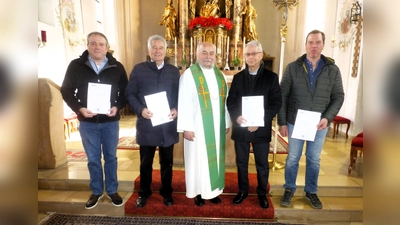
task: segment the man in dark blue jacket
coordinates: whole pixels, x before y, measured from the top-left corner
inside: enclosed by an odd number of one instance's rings
[[[103,172],[101,160],[103,152],[104,160],[104,170],[106,191],[114,206],[122,206],[123,202],[122,198],[117,193],[118,186],[117,173],[117,160],[116,153],[119,137],[119,110],[125,105],[124,96],[124,92],[128,81],[126,72],[122,64],[115,59],[111,54],[107,52],[109,48],[109,44],[105,35],[99,32],[91,32],[87,38],[87,50],[83,52],[80,58],[71,61],[67,69],[61,88],[62,97],[69,107],[77,114],[80,125],[79,129],[85,151],[88,158],[88,167],[90,175],[90,186],[92,194],[86,204],[86,209],[90,209],[96,206],[99,199],[103,197],[104,187],[103,182]],[[108,86],[111,90],[110,96],[105,97],[101,102],[106,103],[108,111],[97,112],[96,108],[88,108],[88,105],[92,105],[93,101],[88,104],[89,86],[93,87],[96,86]]]
[[[137,130],[136,137],[137,142],[140,146],[140,186],[139,197],[136,203],[137,207],[145,207],[147,198],[152,194],[151,186],[152,178],[152,167],[155,151],[158,145],[161,173],[161,180],[162,186],[160,190],[160,194],[164,199],[164,204],[168,206],[173,205],[172,190],[172,184],[173,147],[179,140],[177,129],[177,123],[175,119],[177,116],[178,92],[180,75],[179,70],[174,66],[169,64],[164,61],[167,45],[166,41],[162,36],[154,35],[148,39],[148,47],[150,60],[135,65],[131,73],[130,78],[125,95],[130,106],[137,115],[136,130]],[[145,96],[162,92],[166,92],[168,103],[170,110],[169,117],[172,121],[161,125],[153,126],[151,120],[153,113],[149,110],[145,100]]]
[[[248,171],[248,165],[250,149],[250,144],[252,144],[256,165],[258,182],[257,191],[260,207],[265,208],[269,207],[268,201],[266,197],[269,172],[268,156],[270,147],[272,122],[273,119],[280,109],[282,101],[278,76],[274,72],[270,71],[265,68],[262,60],[263,52],[261,44],[258,41],[254,40],[246,44],[245,51],[246,68],[234,76],[229,93],[227,101],[227,105],[232,121],[232,138],[235,142],[236,160],[238,171],[238,183],[239,191],[233,200],[233,204],[240,204],[248,195],[249,188]],[[264,122],[263,126],[248,126],[244,124],[254,118],[244,118],[242,110],[242,97],[247,96],[263,96],[263,108]]]

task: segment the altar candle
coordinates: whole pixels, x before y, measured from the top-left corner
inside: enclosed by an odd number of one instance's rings
[[[229,35],[227,38],[227,45],[226,50],[229,56]]]
[[[182,37],[182,56],[186,55],[185,54],[185,35],[183,32]]]
[[[245,49],[245,43],[246,39],[247,38],[243,37],[243,57],[244,59]]]
[[[176,36],[174,40],[175,44],[175,59],[177,56],[177,40]]]
[[[234,55],[234,57],[236,57],[237,49],[237,43],[238,39],[237,34],[234,42],[235,42]]]
[[[193,54],[193,39],[191,36],[190,41],[190,53]]]

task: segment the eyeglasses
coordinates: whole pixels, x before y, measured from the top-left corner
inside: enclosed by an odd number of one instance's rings
[[[262,52],[255,52],[253,53],[247,53],[243,54],[247,57],[251,57],[250,56],[254,57],[258,54]]]

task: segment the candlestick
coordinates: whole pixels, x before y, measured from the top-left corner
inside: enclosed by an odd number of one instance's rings
[[[186,34],[182,33],[182,56],[184,56],[185,52],[185,35]]]
[[[227,38],[227,45],[226,50],[229,55],[229,35]]]
[[[190,41],[190,53],[193,53],[193,39],[191,36]]]
[[[237,51],[237,41],[238,41],[238,36],[236,35],[234,43],[235,42],[235,48],[234,48],[235,55]],[[236,55],[235,56],[236,56]]]
[[[175,65],[177,68],[177,39],[175,36],[174,40],[175,46],[174,45],[175,49]]]

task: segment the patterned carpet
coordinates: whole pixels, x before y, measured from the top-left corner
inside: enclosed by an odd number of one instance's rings
[[[136,137],[134,136],[124,136],[119,139],[119,141],[117,149],[137,150],[139,150],[139,146],[140,145],[136,144]]]
[[[290,225],[285,223],[273,222],[256,221],[244,220],[241,221],[237,220],[217,220],[194,218],[183,218],[151,217],[133,217],[125,216],[121,217],[107,216],[83,215],[79,215],[63,214],[55,213],[50,215],[41,221],[38,225],[55,225],[53,224],[62,225],[116,225],[114,224],[123,225],[131,225],[136,224],[145,225],[143,224],[150,225],[170,224],[177,225],[241,225],[263,224],[268,225]]]
[[[158,192],[161,186],[159,170],[153,170],[153,178],[152,186],[153,194],[148,198],[146,207],[140,208],[136,207],[136,200],[138,197],[138,191],[140,180],[140,176],[135,180],[134,187],[134,192],[125,204],[125,215],[148,216],[191,217],[197,217],[220,218],[224,220],[229,219],[237,219],[262,220],[265,222],[270,222],[274,220],[274,207],[268,194],[269,208],[264,209],[259,206],[258,198],[256,193],[257,179],[257,174],[249,174],[249,182],[250,186],[248,198],[238,205],[232,204],[232,200],[238,191],[237,182],[237,173],[225,172],[225,185],[224,192],[219,196],[223,202],[219,204],[213,204],[207,201],[205,205],[201,207],[196,206],[193,199],[187,198],[185,194],[186,187],[185,182],[185,172],[181,170],[174,170],[172,183],[174,191],[172,195],[174,202],[173,206],[168,207],[163,204],[163,199]],[[269,193],[269,183],[267,189]]]

